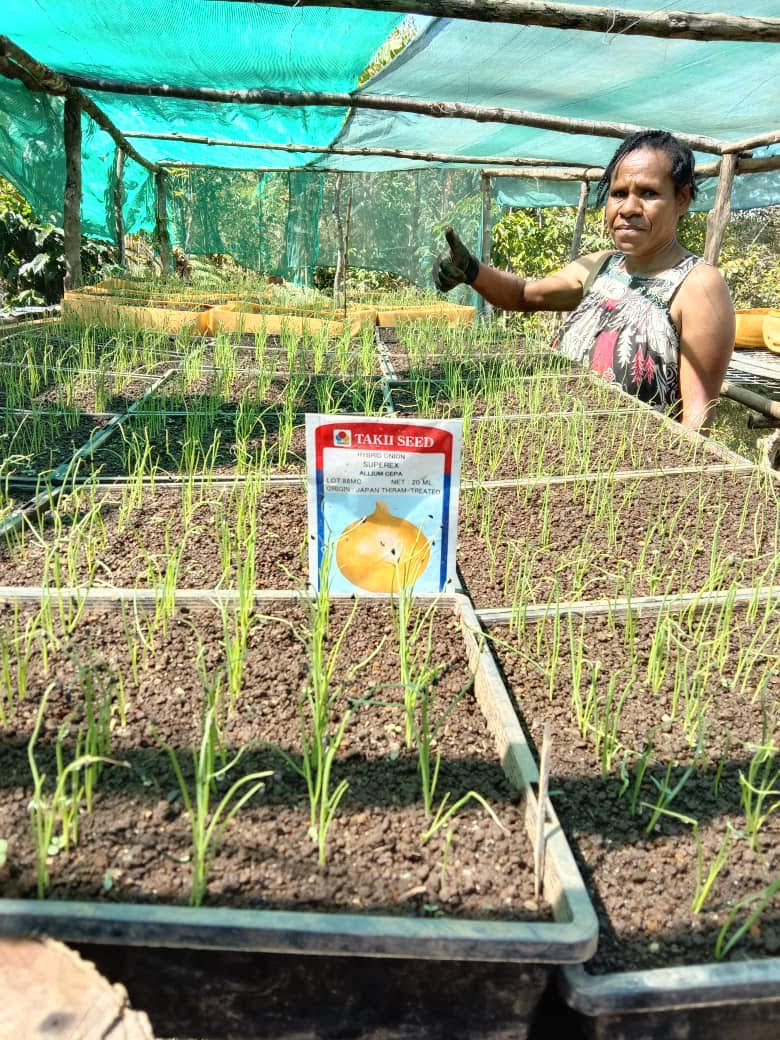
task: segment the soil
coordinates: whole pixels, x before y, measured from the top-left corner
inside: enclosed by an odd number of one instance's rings
[[[543,412],[566,412],[582,409],[614,408],[616,404],[616,390],[607,383],[602,384],[585,375],[552,372],[524,380],[520,379],[510,388],[490,390],[479,385],[457,393],[446,383],[430,384],[422,394],[419,386],[416,390],[409,386],[393,386],[393,399],[399,414],[421,414],[432,417],[461,417],[465,414],[482,415],[520,415]]]
[[[780,815],[777,802],[760,830],[757,848],[750,848],[742,806],[740,775],[746,775],[756,746],[776,744],[780,704],[780,673],[770,667],[780,653],[780,616],[772,615],[766,644],[753,651],[754,665],[746,674],[736,677],[737,660],[746,656],[756,625],[736,611],[731,621],[729,651],[720,670],[714,669],[704,682],[699,703],[704,706],[703,729],[689,723],[686,731],[684,698],[674,707],[674,672],[680,661],[687,670],[686,692],[692,687],[701,649],[713,632],[706,624],[699,630],[700,615],[671,618],[677,639],[664,658],[667,674],[656,694],[647,682],[648,660],[657,618],[636,619],[632,649],[627,624],[602,617],[573,620],[574,645],[584,648],[583,697],[590,688],[597,662],[598,710],[604,717],[609,680],[617,676],[616,699],[629,682],[629,662],[635,662],[634,679],[620,714],[617,735],[621,748],[604,776],[593,727],[578,727],[572,699],[573,680],[568,623],[563,621],[559,661],[550,693],[549,671],[554,639],[553,625],[529,625],[521,636],[502,626],[490,629],[492,645],[531,740],[540,743],[543,726],[549,719],[553,736],[550,784],[554,804],[596,906],[600,930],[598,952],[587,968],[594,973],[713,961],[716,937],[734,903],[780,877]],[[697,822],[705,878],[732,826],[734,835],[726,860],[699,914],[690,912],[696,889],[698,848],[693,826],[677,817],[663,814],[649,834],[646,829],[668,767],[673,787],[693,763],[695,767],[668,809]],[[780,894],[731,952],[732,959],[780,955]],[[640,774],[640,757],[648,747],[646,773]],[[636,789],[636,815],[630,808]]]
[[[448,792],[451,805],[471,790],[478,791],[500,819],[503,831],[474,800],[455,817],[451,842],[444,827],[423,845],[420,837],[429,824],[422,809],[416,755],[406,749],[397,641],[388,603],[362,604],[350,622],[334,674],[330,740],[351,705],[353,709],[333,768],[331,791],[344,779],[349,784],[329,832],[327,864],[320,867],[310,833],[306,786],[285,756],[300,762],[301,735],[300,706],[308,671],[301,637],[308,617],[298,604],[274,603],[255,619],[243,660],[242,682],[230,711],[226,683],[216,695],[227,754],[247,745],[239,767],[217,786],[216,802],[236,777],[257,771],[265,774],[262,787],[227,828],[213,862],[207,903],[235,906],[521,920],[550,918],[549,909],[534,903],[530,847],[517,794],[503,775],[488,728],[475,705],[457,619],[443,606],[433,619],[434,717],[444,721],[434,744],[441,755],[436,802]],[[2,750],[2,816],[9,847],[1,888],[4,897],[33,897],[36,891],[28,805],[33,794],[27,748],[42,693],[51,688],[43,728],[34,753],[39,768],[50,776],[57,772],[52,749],[64,726],[66,762],[70,759],[89,693],[114,697],[110,758],[127,766],[105,765],[99,778],[92,812],[81,811],[78,846],[51,858],[51,898],[181,903],[189,898],[191,837],[180,791],[165,745],[175,750],[188,785],[192,779],[191,750],[199,746],[204,698],[227,668],[223,622],[217,610],[181,610],[164,631],[159,624],[135,676],[129,652],[134,623],[117,610],[91,611],[50,650],[46,672],[38,643],[29,660],[27,693],[6,720]],[[333,606],[328,650],[351,615],[349,605]],[[0,609],[5,634],[20,630],[31,615]],[[125,703],[125,721],[119,712],[120,689]]]
[[[109,419],[75,416],[71,422],[64,422],[62,414],[44,415],[34,420],[21,418],[14,420],[15,432],[0,436],[4,442],[10,442],[10,449],[3,468],[4,475],[35,478],[58,466],[71,460],[77,450],[87,443],[91,435],[105,426]],[[35,423],[35,444],[31,444],[25,439],[26,424]]]
[[[249,459],[261,460],[277,474],[305,474],[306,468],[305,412],[344,414],[380,414],[384,397],[378,382],[362,380],[357,383],[306,378],[290,407],[281,400],[289,383],[276,377],[266,386],[264,399],[241,421],[238,403],[246,390],[254,394],[258,385],[241,376],[228,391],[219,389],[212,376],[197,380],[201,401],[185,392],[152,399],[137,418],[126,420],[117,434],[82,465],[82,470],[106,477],[125,476],[134,470],[139,447],[149,449],[146,468],[172,474],[187,469],[188,450],[196,446],[195,472],[204,472],[206,458],[214,473],[224,477],[237,473],[237,458],[243,451]],[[608,472],[623,469],[653,469],[722,462],[707,444],[695,444],[659,422],[658,417],[639,412],[616,425],[612,416],[569,415],[543,423],[511,420],[472,423],[466,430],[461,473],[465,480],[509,480],[565,473]],[[99,421],[82,418],[78,428],[83,439],[78,442],[76,433],[63,445],[45,443],[41,450],[28,456],[18,472],[33,475],[50,468],[56,454],[57,462],[68,461],[74,449],[83,445]],[[237,444],[236,422],[245,421],[244,444]]]
[[[123,412],[147,391],[157,376],[145,375],[134,377],[118,377],[108,372],[102,380],[91,374],[79,376],[71,375],[59,381],[49,382],[46,387],[25,400],[24,408],[38,411],[45,416],[49,414],[55,416],[62,411],[79,411],[88,414],[110,412],[114,413]],[[0,391],[0,406],[8,405],[8,397]]]
[[[520,595],[533,605],[552,600],[593,599],[685,592],[705,587],[727,588],[735,582],[744,586],[777,583],[778,537],[776,515],[746,476],[721,474],[640,480],[613,485],[611,493],[619,519],[611,536],[607,522],[593,515],[599,504],[569,485],[462,492],[458,536],[458,564],[463,584],[477,607],[510,607]],[[93,524],[89,534],[93,556],[86,559],[83,534],[77,541],[73,526],[87,514],[99,492],[89,490],[64,499],[55,515],[71,533],[68,541],[61,540],[58,555],[61,574],[75,574],[79,582],[146,587],[158,583],[176,545],[181,545],[177,585],[184,588],[234,587],[240,558],[234,545],[230,569],[224,573],[221,555],[223,523],[235,529],[235,504],[231,491],[212,486],[195,490],[192,517],[182,515],[182,490],[145,489],[142,502],[124,517],[120,511],[121,491],[100,492],[102,528]],[[300,487],[270,486],[256,500],[255,587],[267,589],[301,588],[308,578],[306,496],[303,482]],[[26,535],[22,544],[0,546],[4,584],[41,585],[47,544],[52,544],[55,516],[44,517],[45,542]],[[544,523],[545,500],[549,511],[549,523]],[[751,522],[742,524],[743,509]]]
[[[520,489],[487,489],[462,492],[458,539],[458,560],[463,582],[477,607],[509,607],[523,599],[535,603],[661,594],[762,584],[775,585],[780,551],[776,491],[739,474],[699,474],[673,477],[645,477],[625,482],[596,482],[578,487],[568,484]],[[614,505],[613,522],[602,510],[605,496]]]

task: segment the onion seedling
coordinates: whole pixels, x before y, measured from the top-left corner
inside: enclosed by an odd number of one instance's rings
[[[225,828],[248,800],[263,788],[265,778],[271,775],[270,771],[247,773],[234,782],[216,805],[212,808],[212,796],[219,783],[238,763],[249,747],[245,745],[224,765],[217,769],[216,762],[220,740],[214,711],[208,708],[203,715],[199,749],[192,752],[193,773],[192,790],[187,782],[176,751],[168,744],[162,744],[170,759],[190,822],[192,845],[192,885],[189,902],[193,906],[200,906],[206,892],[211,866]]]
[[[688,766],[674,786],[670,784],[672,773],[675,766],[670,762],[667,766],[663,780],[659,781],[656,777],[651,776],[651,780],[658,790],[658,798],[654,804],[642,802],[641,806],[651,810],[651,815],[644,832],[649,835],[653,832],[661,815],[669,812],[668,808],[686,784],[694,769],[693,765]]]
[[[60,727],[56,740],[57,775],[54,790],[48,798],[44,793],[46,774],[40,772],[35,757],[35,748],[42,727],[49,695],[56,684],[51,683],[43,693],[36,716],[35,726],[27,746],[27,755],[33,782],[33,795],[29,807],[34,847],[38,897],[43,899],[50,884],[48,857],[63,848],[67,850],[71,842],[77,840],[80,793],[78,778],[80,771],[99,763],[127,766],[129,764],[98,756],[77,753],[72,761],[65,765],[62,746],[68,731],[67,721]],[[54,833],[58,820],[61,826],[61,834],[56,839]]]
[[[780,876],[771,882],[757,893],[753,893],[738,901],[729,913],[717,936],[714,951],[717,960],[723,960],[742,937],[754,927],[768,906],[772,904],[780,889]],[[739,927],[729,936],[729,931],[739,913],[749,907],[753,908]]]
[[[744,811],[747,835],[751,849],[755,852],[760,851],[759,833],[769,818],[780,809],[780,767],[775,768],[778,750],[773,742],[763,744],[755,748],[748,767],[747,776],[740,770],[739,777],[741,803]]]

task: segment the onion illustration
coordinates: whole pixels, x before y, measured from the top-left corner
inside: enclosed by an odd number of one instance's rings
[[[354,585],[369,592],[390,593],[398,589],[399,585],[411,586],[425,570],[430,560],[430,543],[421,530],[409,521],[391,514],[385,502],[377,502],[373,513],[349,525],[336,540],[336,561],[343,576]]]

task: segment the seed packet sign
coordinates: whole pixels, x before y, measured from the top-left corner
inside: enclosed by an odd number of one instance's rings
[[[454,588],[459,483],[463,422],[324,415],[306,415],[310,582],[317,589],[324,559],[328,553],[328,581],[331,594],[367,596],[389,594],[401,586],[412,587],[417,594],[434,594]]]

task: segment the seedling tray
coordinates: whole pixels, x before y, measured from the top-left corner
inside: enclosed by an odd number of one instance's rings
[[[44,933],[73,942],[120,943],[131,945],[334,954],[411,958],[525,962],[559,964],[582,960],[594,951],[596,940],[595,916],[554,816],[548,806],[546,816],[546,850],[543,894],[553,919],[524,920],[447,917],[402,917],[395,913],[351,913],[280,909],[230,909],[218,906],[198,908],[169,905],[89,902],[63,899],[42,900],[0,899],[0,931],[7,935]],[[475,691],[504,770],[513,787],[525,791],[526,824],[535,823],[534,765],[489,654],[480,643],[478,622],[465,598],[457,597],[438,603],[438,609],[453,609],[464,636],[470,671],[476,672]],[[148,606],[153,597],[136,597],[127,589],[124,602],[146,598]],[[191,598],[202,603],[208,591]],[[177,605],[187,603],[187,597],[179,595]]]

